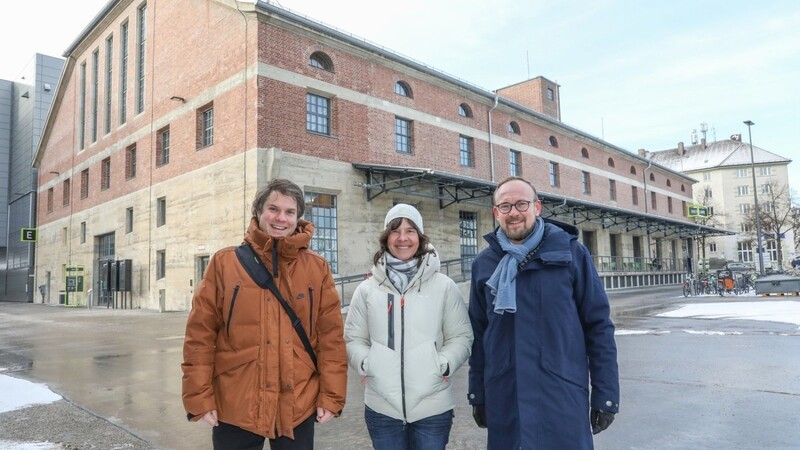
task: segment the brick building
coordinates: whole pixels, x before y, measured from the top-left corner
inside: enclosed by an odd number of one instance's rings
[[[65,71],[34,163],[39,169],[39,237],[36,279],[51,280],[48,292],[65,291],[67,269],[80,270],[86,282],[76,297],[99,304],[121,297],[144,309],[188,310],[194,288],[214,251],[240,242],[250,218],[250,204],[257,189],[274,177],[290,178],[305,189],[308,205],[305,216],[318,227],[312,247],[328,259],[337,277],[367,273],[385,212],[397,201],[417,204],[432,240],[444,260],[458,260],[451,269],[461,271],[483,246],[481,236],[494,228],[490,199],[496,182],[512,174],[526,176],[538,187],[548,215],[578,225],[609,287],[676,281],[691,236],[720,231],[690,223],[684,214],[694,180],[560,122],[558,85],[541,76],[494,92],[485,91],[379,47],[270,4],[205,0],[111,1],[68,49]],[[128,293],[114,293],[105,283],[104,260],[129,261]],[[663,274],[643,273],[653,257],[662,261]],[[45,302],[59,301],[51,294]]]

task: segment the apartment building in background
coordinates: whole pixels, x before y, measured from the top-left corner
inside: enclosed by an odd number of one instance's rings
[[[692,251],[692,236],[725,233],[712,227],[698,226],[684,216],[694,179],[562,123],[559,85],[541,76],[489,92],[327,25],[266,2],[121,0],[109,2],[68,49],[66,67],[35,160],[39,178],[37,282],[48,283],[46,303],[58,303],[73,290],[79,300],[105,305],[122,297],[130,306],[164,311],[189,309],[192,295],[213,252],[240,242],[251,217],[250,205],[257,189],[273,178],[290,178],[306,191],[306,218],[317,226],[311,248],[327,258],[336,277],[361,276],[369,271],[386,210],[399,201],[415,204],[449,274],[469,272],[469,262],[485,245],[481,235],[494,230],[491,196],[497,183],[510,175],[524,176],[535,184],[544,203],[544,216],[577,225],[608,288],[677,282]],[[114,269],[124,276],[124,288],[110,286],[108,275]],[[70,270],[83,273],[82,287],[68,286]],[[343,287],[343,304],[350,302]]]

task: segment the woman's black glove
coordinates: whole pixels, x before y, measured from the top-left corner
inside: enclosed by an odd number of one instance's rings
[[[598,409],[592,408],[590,415],[590,421],[592,428],[592,433],[595,435],[608,428],[614,420],[616,414],[609,412],[603,411]]]
[[[473,405],[473,417],[476,423],[479,428],[487,428],[486,419],[485,409],[485,405]]]

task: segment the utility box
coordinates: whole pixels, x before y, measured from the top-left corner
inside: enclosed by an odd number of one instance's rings
[[[755,281],[755,289],[756,295],[783,294],[789,294],[800,295],[800,277],[785,275],[771,275],[769,276],[761,277]]]
[[[112,260],[104,260],[100,262],[100,274],[101,288],[106,291],[111,291],[111,275],[112,271],[111,267],[116,263]]]
[[[108,288],[109,291],[118,291],[118,261],[109,261],[110,265],[110,272]]]
[[[129,292],[132,290],[132,259],[126,259],[117,261],[117,266],[118,284],[117,282],[118,291]]]

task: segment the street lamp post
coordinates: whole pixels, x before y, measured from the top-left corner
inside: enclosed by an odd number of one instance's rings
[[[748,126],[748,133],[750,149],[751,165],[754,194],[754,201],[756,224],[757,248],[759,263],[759,273],[762,277],[764,274],[764,261],[762,243],[761,234],[760,213],[758,199],[755,169],[753,150],[751,128],[751,126],[755,123],[749,120],[742,122]]]

